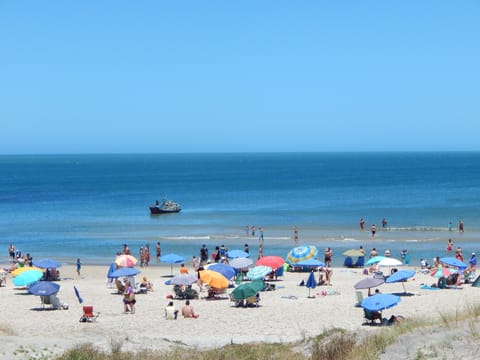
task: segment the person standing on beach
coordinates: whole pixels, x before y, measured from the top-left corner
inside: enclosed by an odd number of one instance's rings
[[[244,248],[244,252],[248,254],[249,254],[249,245],[246,243],[245,242]]]
[[[263,227],[259,227],[259,244],[260,242],[263,246],[264,240],[264,232]]]
[[[296,226],[293,227],[294,237],[294,245],[297,246],[298,246],[299,242],[299,238],[298,227]]]
[[[76,269],[78,277],[79,276],[80,276],[81,267],[81,263],[80,258],[77,258]]]
[[[245,229],[245,233],[247,237],[250,235],[249,230],[250,229],[249,225],[246,225],[244,229]]]
[[[10,244],[8,249],[9,255],[10,258],[13,263],[15,260],[15,246],[12,244]]]
[[[371,227],[371,236],[374,237],[376,233],[376,226],[374,223]]]
[[[258,248],[258,259],[261,259],[263,256],[263,246],[261,243]]]
[[[371,252],[370,253],[370,258],[372,258],[378,255],[378,253],[376,249],[377,248],[372,248]]]
[[[451,233],[453,226],[452,221],[450,221],[448,225],[448,231],[450,231]]]
[[[387,222],[386,218],[383,218],[382,221],[382,228],[384,228],[384,230],[387,226]]]
[[[359,226],[360,224],[360,230],[364,230],[365,225],[365,221],[363,217],[360,219]]]
[[[255,235],[255,226],[251,226],[251,236],[254,237]]]
[[[330,269],[332,260],[333,255],[333,251],[330,247],[326,247],[324,251],[324,257],[325,267]]]
[[[156,247],[155,245],[156,255],[156,259],[157,263],[160,262],[161,253],[161,249],[160,242],[157,242]]]
[[[455,254],[455,258],[458,260],[462,262],[464,262],[464,259],[462,249],[461,247],[457,247]]]
[[[208,249],[207,249],[205,244],[203,244],[201,249],[200,250],[200,266],[202,266],[206,264],[208,260]]]
[[[148,243],[147,245],[146,243],[144,251],[145,259],[145,267],[148,267],[150,259],[150,251]]]
[[[123,302],[124,304],[124,313],[127,314],[129,313],[134,314],[135,312],[135,306],[136,302],[135,297],[135,292],[128,279],[125,283],[125,290],[123,294],[124,296]]]
[[[462,233],[464,232],[464,224],[462,220],[459,220],[458,229],[459,232]]]
[[[143,246],[141,246],[139,250],[140,266],[140,267],[144,267],[145,261],[145,254]]]

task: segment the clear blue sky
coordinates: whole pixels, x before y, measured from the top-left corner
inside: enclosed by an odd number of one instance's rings
[[[0,6],[0,154],[184,152],[449,150],[480,150],[480,1],[470,1],[101,1],[40,1],[1,1]]]

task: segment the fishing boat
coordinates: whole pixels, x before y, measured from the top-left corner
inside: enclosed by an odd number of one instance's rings
[[[151,214],[156,214],[173,213],[177,213],[181,211],[181,206],[177,203],[173,201],[166,199],[165,199],[160,203],[158,200],[153,204],[149,206]]]

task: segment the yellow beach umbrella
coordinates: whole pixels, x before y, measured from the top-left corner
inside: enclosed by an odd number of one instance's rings
[[[228,287],[229,283],[228,279],[227,279],[221,274],[215,271],[209,270],[203,270],[199,272],[200,274],[200,280],[211,287],[218,289],[224,289]]]
[[[36,270],[44,272],[42,271],[44,270],[35,266],[29,267],[30,266],[25,266],[16,269],[10,273],[14,276],[16,276],[26,271],[31,270]]]

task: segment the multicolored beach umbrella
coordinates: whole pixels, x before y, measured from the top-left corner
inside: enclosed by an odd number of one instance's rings
[[[297,263],[301,261],[316,257],[318,251],[316,247],[312,245],[306,245],[304,246],[300,246],[296,247],[289,251],[287,255],[287,259],[292,263]]]
[[[43,274],[41,271],[35,270],[28,270],[15,277],[13,280],[13,284],[16,286],[27,286],[36,282],[42,278]]]

